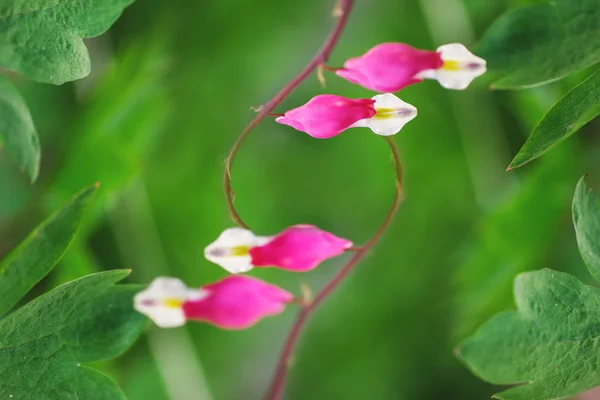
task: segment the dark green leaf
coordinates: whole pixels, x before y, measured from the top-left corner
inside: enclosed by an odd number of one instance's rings
[[[90,73],[90,62],[89,55],[82,39],[94,37],[104,33],[116,20],[126,6],[134,0],[65,0],[61,1],[51,0],[3,0],[0,6],[0,66],[17,71],[34,80],[41,82],[60,84],[82,78]]]
[[[38,139],[35,128],[28,109],[23,99],[18,91],[12,84],[8,78],[0,75],[0,143],[14,159],[20,169],[27,171],[31,182],[35,181],[38,175],[40,159],[40,148]]]
[[[8,311],[38,282],[49,272],[60,259],[71,243],[76,233],[85,210],[99,185],[95,185],[83,191],[31,233],[28,238],[9,254],[0,264],[0,316]]]
[[[144,317],[133,310],[133,296],[140,288],[132,285],[113,285],[128,275],[128,271],[119,270],[93,274],[61,286],[29,303],[0,321],[0,399],[41,400],[63,400],[67,399],[114,400],[125,398],[118,386],[108,377],[81,364],[115,357],[126,350],[138,336],[145,321]]]
[[[579,85],[570,90],[559,102],[555,104],[537,125],[522,148],[512,161],[509,168],[516,168],[542,155],[557,143],[567,138],[600,114],[600,70],[598,70]]]
[[[523,7],[511,10],[497,20],[483,38],[477,53],[488,61],[489,71],[505,75],[492,85],[497,88],[515,88],[532,86],[555,80],[600,61],[600,8],[597,0],[557,0],[549,3]]]
[[[491,383],[505,385],[520,385],[493,396],[505,400],[541,400],[562,399],[600,385],[600,343],[598,339],[600,332],[600,289],[587,286],[568,274],[546,269],[519,275],[515,281],[515,299],[518,311],[509,311],[496,315],[485,324],[458,349],[458,355],[478,376]]]
[[[584,179],[582,177],[577,186],[573,203],[573,219],[579,248],[581,255],[589,270],[596,280],[600,281],[600,202],[591,190],[587,189]]]

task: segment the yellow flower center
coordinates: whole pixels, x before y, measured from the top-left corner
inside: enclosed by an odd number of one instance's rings
[[[231,256],[245,256],[249,254],[250,248],[249,246],[234,246],[236,247],[232,247],[230,251]]]
[[[453,60],[445,60],[443,64],[442,69],[444,69],[450,71],[458,71],[462,69],[461,64],[459,61]]]
[[[394,117],[395,111],[394,109],[390,108],[377,108],[376,110],[376,114],[373,118],[381,120],[386,119],[388,119]]]
[[[183,306],[183,301],[178,299],[172,298],[168,298],[164,300],[163,299],[163,304],[165,307],[172,308],[181,308],[182,304]]]

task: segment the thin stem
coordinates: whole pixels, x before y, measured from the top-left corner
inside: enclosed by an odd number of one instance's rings
[[[337,21],[330,34],[323,45],[304,69],[285,86],[269,101],[260,108],[260,110],[253,120],[246,126],[234,144],[225,162],[224,183],[224,190],[229,211],[231,218],[240,226],[248,229],[248,225],[241,218],[234,206],[234,192],[231,185],[231,170],[234,159],[238,152],[241,145],[248,134],[267,116],[303,81],[320,65],[326,63],[346,24],[351,9],[355,0],[340,0],[336,9],[338,13]]]
[[[304,325],[308,318],[315,310],[344,279],[353,269],[367,254],[376,244],[389,226],[395,215],[402,199],[402,179],[403,173],[398,150],[392,138],[386,137],[386,140],[391,150],[394,161],[396,180],[396,189],[393,202],[380,227],[371,238],[364,245],[360,247],[344,267],[341,268],[338,272],[325,286],[316,296],[312,302],[301,309],[298,314],[290,330],[281,352],[279,358],[271,384],[266,396],[266,400],[278,400],[283,390],[293,351],[298,341],[299,337]]]

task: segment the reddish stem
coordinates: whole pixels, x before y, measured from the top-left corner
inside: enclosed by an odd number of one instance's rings
[[[343,280],[353,269],[367,254],[379,240],[390,224],[396,213],[402,199],[402,168],[397,148],[392,138],[387,137],[386,140],[389,145],[394,159],[396,178],[396,188],[394,200],[380,227],[367,243],[357,249],[356,253],[352,257],[325,286],[316,296],[310,304],[304,306],[299,312],[292,326],[279,357],[278,363],[268,391],[266,396],[266,400],[278,400],[283,390],[288,369],[290,363],[293,350],[298,342],[299,336],[307,319],[315,310]]]
[[[323,45],[306,67],[283,88],[268,102],[261,107],[259,112],[251,122],[246,127],[235,142],[225,163],[224,184],[224,189],[226,196],[226,200],[231,218],[240,226],[248,229],[248,225],[244,223],[234,206],[234,194],[231,184],[231,168],[235,157],[241,145],[246,137],[258,123],[271,113],[290,93],[294,89],[303,81],[321,64],[326,63],[346,24],[351,9],[355,0],[339,0],[339,8],[335,8],[340,14],[336,23],[330,34]]]

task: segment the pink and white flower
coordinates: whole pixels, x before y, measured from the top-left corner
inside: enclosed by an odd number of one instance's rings
[[[350,59],[345,62],[344,67],[336,70],[336,75],[369,89],[382,92],[396,92],[407,86],[420,82],[424,79],[435,79],[445,88],[457,90],[465,89],[475,78],[486,72],[486,61],[468,51],[464,45],[458,43],[454,43],[441,46],[435,51],[420,50],[403,43],[382,43],[369,50],[362,56]]]
[[[228,276],[220,281],[195,289],[187,288],[180,279],[163,277],[158,277],[143,291],[137,294],[134,299],[134,306],[137,311],[147,316],[159,327],[170,328],[184,325],[188,320],[203,321],[224,329],[245,329],[255,324],[263,318],[281,313],[287,304],[294,300],[292,294],[276,286],[248,276]]]
[[[314,269],[323,261],[341,254],[352,246],[352,242],[338,237],[311,225],[295,225],[272,237],[255,236],[251,231],[240,228],[231,228],[224,231],[215,242],[211,243],[205,250],[205,256],[208,260],[221,266],[231,273],[237,274],[248,271],[254,267],[263,267],[272,266],[291,271],[302,272]]]
[[[392,94],[377,95],[370,99],[350,99],[335,95],[318,95],[304,105],[286,112],[280,117],[276,118],[276,122],[291,126],[316,138],[330,138],[338,135],[346,129],[354,127],[370,127],[374,133],[381,135],[392,135],[400,131],[405,124],[418,115],[415,107],[402,101]]]

